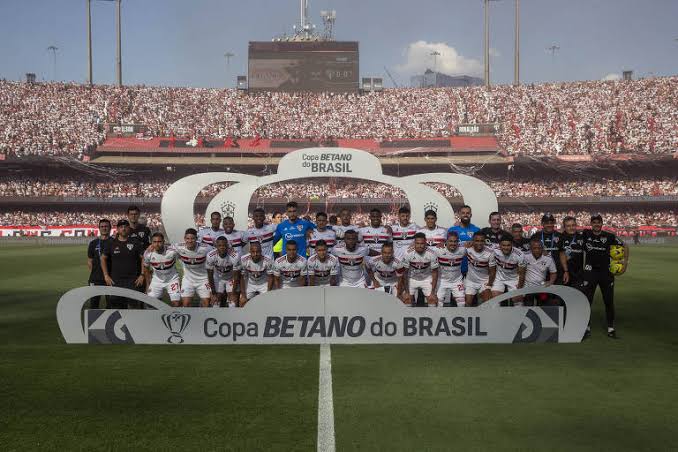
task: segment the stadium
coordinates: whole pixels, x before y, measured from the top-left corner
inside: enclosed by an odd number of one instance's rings
[[[473,14],[483,32],[483,65],[466,73],[444,73],[447,56],[432,46],[415,87],[400,86],[387,67],[376,71],[370,42],[335,39],[336,11],[322,11],[323,32],[311,24],[309,1],[301,0],[294,33],[263,41],[260,33],[246,34],[247,56],[240,75],[230,74],[230,52],[225,54],[230,80],[226,88],[122,82],[121,8],[142,7],[117,0],[116,84],[93,82],[91,9],[99,6],[88,0],[88,73],[84,82],[57,77],[57,46],[48,47],[54,74],[51,80],[0,66],[0,111],[0,316],[4,407],[0,411],[0,444],[3,450],[178,450],[534,450],[546,447],[553,450],[673,450],[678,431],[672,419],[678,398],[674,319],[678,312],[670,283],[678,270],[678,78],[675,62],[659,75],[634,76],[632,72],[602,80],[582,80],[577,76],[520,82],[519,18],[533,7],[527,2],[475,2]],[[524,344],[467,338],[481,333],[480,317],[456,317],[443,327],[460,341],[350,341],[354,321],[388,303],[424,314],[435,309],[475,313],[485,301],[532,285],[534,290],[506,298],[498,310],[522,309],[552,316],[559,333],[537,342],[581,342]],[[283,323],[303,301],[314,297],[359,306],[343,325],[305,320],[298,341],[246,341],[259,316],[276,314]],[[488,10],[497,7],[510,17],[513,79],[491,84]],[[135,333],[133,321],[94,331],[106,316],[151,315],[167,308],[163,321],[171,336],[158,342]],[[590,299],[590,320],[577,341],[562,340],[577,311],[548,286],[567,286]],[[57,306],[76,288],[96,288],[77,308],[77,325],[85,340],[70,340]],[[518,260],[481,270],[486,278],[474,291],[472,279],[482,255],[510,256]],[[223,342],[192,341],[186,326],[203,320],[204,336]],[[489,211],[468,199],[486,189],[494,194]],[[450,254],[457,259],[459,278],[444,288]],[[197,193],[191,212],[169,198],[193,192]],[[535,284],[528,274],[545,258],[550,266]],[[98,287],[139,292],[138,302],[120,292],[96,292]],[[319,160],[289,174],[290,161]],[[132,265],[129,282],[121,284],[125,257]],[[237,347],[235,319],[247,317]],[[16,3],[5,16],[26,14]],[[579,242],[584,264],[571,255]],[[343,2],[325,2],[324,6],[349,9]],[[324,340],[340,330],[341,342]],[[316,330],[323,341],[305,341]],[[478,181],[481,187],[448,181]],[[420,189],[399,181],[418,180]],[[284,322],[275,333],[284,339]]]

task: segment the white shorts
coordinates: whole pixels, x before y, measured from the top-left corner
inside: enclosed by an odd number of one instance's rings
[[[431,279],[419,280],[409,279],[409,295],[415,295],[418,289],[422,289],[423,294],[427,297],[431,295],[432,291],[432,277]]]
[[[218,278],[215,274],[214,279],[215,289],[216,293],[220,294],[225,293],[233,293],[234,283],[234,279],[226,279]]]
[[[394,296],[398,296],[397,289],[397,284],[386,284],[388,285],[383,285],[373,290],[388,293]]]
[[[181,297],[193,297],[197,293],[198,297],[202,299],[210,298],[212,292],[208,280],[199,281],[195,281],[184,278],[181,285]]]
[[[517,289],[518,279],[518,278],[512,280],[503,280],[495,279],[495,280],[492,286],[492,291],[497,292],[504,292],[505,290],[512,291]]]
[[[149,285],[147,293],[150,297],[156,298],[161,300],[165,290],[167,292],[171,301],[178,301],[181,299],[181,295],[180,282],[178,277],[166,282],[159,281],[152,279]]]
[[[268,284],[260,285],[256,285],[248,284],[247,287],[246,293],[246,297],[248,301],[252,299],[254,297],[259,294],[267,293],[268,291]]]
[[[464,284],[465,286],[465,295],[475,295],[479,293],[489,289],[487,286],[488,281],[487,280],[480,283],[468,280],[465,280]]]
[[[340,288],[341,287],[347,287],[362,288],[366,288],[367,286],[366,280],[363,278],[355,282],[348,281],[342,278],[339,283]]]
[[[460,299],[462,301],[465,297],[465,287],[463,279],[458,279],[460,280],[454,282],[440,281],[437,291],[437,295],[439,302],[443,302],[448,301],[447,298],[448,294],[451,294],[451,299],[449,301]]]

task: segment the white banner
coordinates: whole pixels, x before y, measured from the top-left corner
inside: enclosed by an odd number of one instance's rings
[[[98,233],[98,228],[94,225],[66,225],[64,226],[51,226],[47,227],[33,226],[0,226],[0,237],[20,237],[24,236],[37,237],[86,237]]]
[[[504,343],[527,342],[580,342],[583,336],[590,316],[589,302],[581,292],[565,286],[522,289],[496,297],[477,308],[407,307],[391,295],[367,289],[308,287],[280,290],[260,295],[242,308],[173,308],[144,294],[126,289],[101,286],[92,286],[70,290],[60,300],[57,307],[57,319],[66,343],[114,344],[301,344],[335,343],[342,344],[417,343]],[[86,310],[83,317],[82,307],[89,298],[99,295],[115,295],[141,301],[156,309],[134,310]],[[544,292],[555,294],[563,299],[566,307],[499,307],[501,301],[519,295]]]

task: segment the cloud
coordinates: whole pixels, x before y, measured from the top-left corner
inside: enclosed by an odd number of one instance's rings
[[[435,51],[441,53],[437,58],[437,71],[450,75],[480,75],[482,72],[482,65],[480,61],[460,55],[455,48],[450,46],[445,43],[431,43],[421,40],[412,43],[408,45],[405,51],[406,62],[395,67],[397,71],[404,74],[421,74],[427,69],[434,69],[434,59],[431,53]]]
[[[616,73],[609,73],[611,74],[607,74],[604,78],[603,76],[602,81],[614,81],[621,80],[621,75]]]
[[[499,50],[495,48],[491,47],[490,46],[489,53],[491,57],[497,57],[501,56],[501,54]]]

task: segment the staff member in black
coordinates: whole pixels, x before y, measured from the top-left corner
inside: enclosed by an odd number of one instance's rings
[[[480,229],[485,234],[487,247],[488,246],[494,249],[499,247],[500,242],[505,235],[511,235],[506,231],[501,228],[502,221],[500,212],[492,212],[489,216],[489,220],[490,226]]]
[[[120,220],[117,224],[117,236],[105,244],[101,259],[101,266],[105,282],[108,286],[121,287],[134,290],[139,290],[144,287],[143,264],[143,254],[145,249],[140,242],[130,237],[130,223],[126,220]],[[121,297],[111,297],[112,308],[121,309],[127,308],[129,303],[136,307],[137,301],[128,301]]]
[[[583,291],[581,284],[583,279],[583,237],[582,233],[577,231],[576,219],[571,216],[566,216],[563,220],[563,231],[560,238],[559,245],[559,254],[560,266],[563,272],[562,282],[566,285]]]
[[[513,240],[513,246],[522,252],[527,253],[531,251],[530,240],[523,235],[523,226],[519,223],[514,223],[511,227],[511,233]]]
[[[624,274],[628,265],[629,251],[628,246],[619,239],[612,233],[602,230],[603,222],[602,216],[598,214],[591,217],[591,229],[584,230],[582,234],[583,240],[583,280],[582,285],[590,303],[593,303],[596,287],[600,286],[605,306],[607,325],[607,333],[609,338],[616,338],[616,333],[614,325],[615,314],[614,305],[614,275],[609,271],[610,259],[610,247],[614,245],[624,246],[624,258],[623,269],[618,275]],[[586,334],[590,336],[590,324]]]
[[[101,219],[98,224],[99,232],[99,236],[91,241],[88,246],[87,257],[88,268],[90,271],[88,282],[90,286],[102,286],[106,285],[101,267],[100,260],[103,249],[106,243],[110,240],[111,224],[110,220],[106,219]],[[89,300],[90,309],[99,309],[100,296],[96,296]]]
[[[140,209],[136,206],[129,206],[127,210],[127,214],[130,230],[130,238],[139,241],[145,250],[150,244],[151,231],[147,226],[139,222],[140,216]]]

